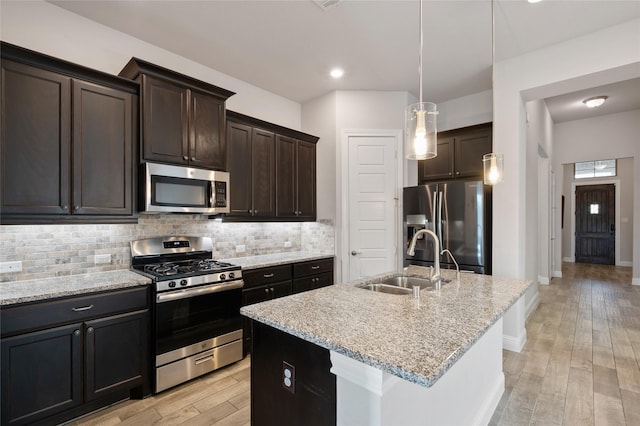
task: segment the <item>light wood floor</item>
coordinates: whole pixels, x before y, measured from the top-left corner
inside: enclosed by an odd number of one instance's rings
[[[562,279],[554,278],[549,286],[540,286],[540,304],[527,323],[527,343],[521,353],[504,351],[503,367],[506,378],[506,390],[490,424],[494,426],[529,425],[629,425],[640,425],[640,286],[631,286],[631,268],[578,264],[564,264]],[[151,424],[188,425],[248,425],[250,421],[250,361],[249,356],[242,361],[160,394],[143,400],[127,401],[71,423],[75,425],[147,425]]]
[[[549,286],[540,285],[540,304],[527,323],[527,343],[521,353],[504,351],[503,366],[506,378],[506,390],[490,424],[495,425],[640,425],[640,286],[631,286],[631,268],[582,264],[564,264],[562,279],[554,278]]]
[[[74,425],[99,425],[103,426],[118,425],[140,426],[145,425],[192,425],[241,426],[250,425],[250,356],[241,361],[151,397],[141,400],[130,400],[99,411],[69,424]]]

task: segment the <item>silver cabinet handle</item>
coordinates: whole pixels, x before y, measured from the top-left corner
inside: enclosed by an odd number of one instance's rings
[[[92,327],[88,327],[87,329],[87,333],[91,334],[92,333],[94,332],[94,328]]]
[[[318,265],[313,266],[311,268],[312,270],[316,270],[320,268],[320,266]]]
[[[274,273],[270,273],[268,274],[263,274],[264,279],[265,278],[269,278],[274,277]]]
[[[73,333],[73,335],[77,337],[78,336],[80,335],[80,331],[79,330],[75,330]]]
[[[191,157],[191,161],[195,161],[196,160],[195,157]]]
[[[265,293],[269,293],[269,288],[265,288]]]
[[[76,312],[80,312],[85,311],[92,309],[94,305],[93,304],[88,306],[82,307],[72,308],[72,311]]]
[[[188,156],[183,156],[183,160],[186,161],[188,161]]]

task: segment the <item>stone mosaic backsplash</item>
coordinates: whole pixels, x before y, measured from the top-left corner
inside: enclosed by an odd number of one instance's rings
[[[278,223],[224,223],[199,215],[140,215],[138,224],[39,225],[0,225],[0,262],[22,261],[22,272],[0,274],[0,282],[17,281],[125,269],[130,268],[130,241],[167,235],[191,235],[212,237],[214,245],[214,258],[220,259],[286,252],[311,251],[330,254],[334,254],[334,229],[332,221]],[[95,264],[94,257],[101,254],[111,254],[111,262],[107,264]],[[236,252],[236,248],[241,245],[245,246],[245,252]],[[290,247],[284,248],[285,242],[290,243]]]

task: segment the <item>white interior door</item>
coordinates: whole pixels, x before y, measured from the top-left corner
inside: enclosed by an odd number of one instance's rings
[[[348,221],[346,230],[349,235],[348,251],[345,257],[349,258],[349,280],[351,280],[395,270],[397,265],[398,196],[397,191],[397,146],[398,140],[397,136],[374,135],[348,135]]]

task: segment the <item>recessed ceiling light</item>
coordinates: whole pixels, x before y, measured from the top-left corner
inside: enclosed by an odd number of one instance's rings
[[[540,2],[543,0],[527,0],[529,4],[530,2],[531,4]]]
[[[335,68],[330,71],[331,78],[332,77],[336,79],[341,78],[344,74],[344,70],[340,68]]]
[[[606,96],[596,96],[598,97],[594,97],[583,100],[583,102],[587,107],[592,108],[598,107],[602,105],[608,97]]]

